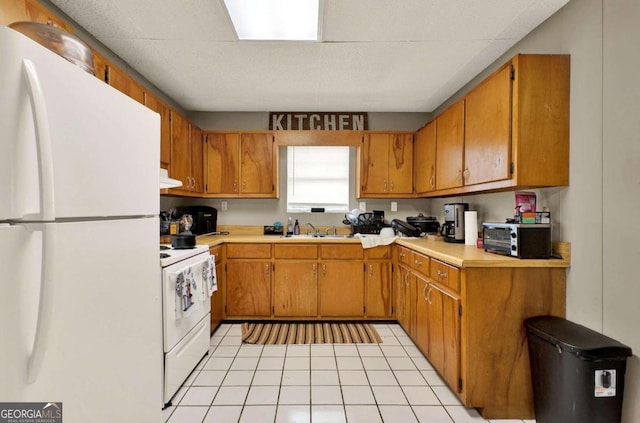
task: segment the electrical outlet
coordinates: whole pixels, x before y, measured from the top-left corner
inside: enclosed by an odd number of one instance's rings
[[[359,209],[362,210],[366,211],[366,202],[359,202]]]
[[[228,207],[227,201],[222,201],[221,204],[221,208],[224,212],[225,211],[229,208]]]
[[[397,202],[391,202],[391,211],[393,212],[397,212]]]

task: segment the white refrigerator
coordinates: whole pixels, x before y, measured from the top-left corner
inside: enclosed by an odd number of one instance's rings
[[[0,25],[0,402],[62,402],[64,422],[160,422],[162,401],[162,330],[159,252],[159,116],[23,35]]]

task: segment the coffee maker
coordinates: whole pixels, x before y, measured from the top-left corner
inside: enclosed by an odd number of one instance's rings
[[[444,205],[444,217],[445,221],[441,229],[441,233],[444,237],[444,241],[456,243],[464,243],[465,239],[464,216],[464,211],[469,210],[469,203],[448,203]]]

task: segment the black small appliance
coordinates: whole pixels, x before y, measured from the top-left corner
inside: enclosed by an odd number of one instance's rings
[[[193,219],[193,224],[191,228],[191,233],[198,235],[206,234],[218,231],[217,230],[217,209],[213,207],[200,205],[195,205],[193,206],[180,207],[176,210],[181,214],[190,214]]]

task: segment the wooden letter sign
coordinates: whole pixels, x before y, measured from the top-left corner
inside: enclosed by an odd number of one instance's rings
[[[339,112],[334,112],[330,113],[324,112],[270,112],[269,119],[269,130],[354,130],[359,131],[368,129],[368,122],[367,113]]]

